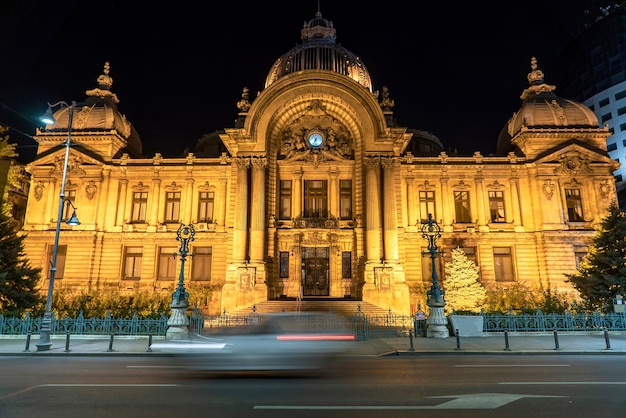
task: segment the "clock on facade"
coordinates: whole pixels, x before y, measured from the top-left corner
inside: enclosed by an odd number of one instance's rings
[[[321,133],[317,132],[313,132],[308,134],[307,139],[308,143],[313,147],[317,147],[321,145],[323,141],[323,137]]]

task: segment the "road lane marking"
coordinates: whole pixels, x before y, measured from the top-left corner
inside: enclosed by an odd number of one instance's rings
[[[476,394],[451,395],[427,397],[430,398],[455,398],[451,400],[437,405],[426,405],[422,406],[418,405],[262,405],[254,406],[253,409],[258,410],[423,410],[427,409],[431,410],[436,409],[495,409],[520,399],[525,398],[568,398],[568,396],[533,395],[517,394],[486,393],[480,393]]]
[[[523,365],[517,364],[501,364],[503,365],[495,364],[486,364],[484,365],[454,365],[454,367],[465,368],[469,368],[492,367],[569,367],[572,365],[566,364],[521,364]]]
[[[175,387],[179,385],[175,384],[74,384],[71,383],[67,384],[49,384],[37,385],[40,387]]]
[[[501,382],[498,384],[507,385],[626,385],[626,382],[621,381],[617,382],[590,382],[586,381],[576,382],[553,382],[548,381],[544,382]]]

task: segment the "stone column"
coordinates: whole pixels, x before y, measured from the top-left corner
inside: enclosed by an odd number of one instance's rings
[[[292,203],[292,213],[291,215],[292,219],[302,216],[302,171],[298,171],[293,173],[293,180]]]
[[[251,160],[252,166],[252,183],[251,198],[252,200],[250,208],[251,212],[250,243],[250,261],[254,263],[262,263],[264,258],[265,224],[265,170],[267,166],[267,158],[254,158]]]
[[[406,177],[407,193],[407,220],[408,226],[416,226],[418,219],[417,211],[419,207],[419,203],[414,183],[414,177]]]
[[[180,213],[181,217],[180,222],[189,223],[192,221],[192,211],[195,201],[193,194],[193,186],[194,184],[193,173],[189,172],[188,175],[189,175],[185,180],[184,195],[181,196]]]
[[[476,197],[477,207],[478,225],[485,225],[491,222],[490,215],[486,213],[485,209],[485,205],[489,205],[488,195],[485,199],[485,194],[483,181],[483,177],[476,177],[475,181],[476,183]]]
[[[519,180],[515,177],[510,179],[510,199],[512,208],[512,212],[514,227],[517,227],[523,225],[522,215],[520,210],[519,187]]]
[[[365,192],[367,196],[366,199],[366,253],[367,261],[376,263],[381,261],[380,233],[380,227],[381,223],[380,216],[380,204],[379,181],[380,163],[378,158],[365,158],[364,163],[366,166],[366,187]]]
[[[152,203],[149,214],[149,216],[146,220],[147,224],[155,225],[159,222],[163,221],[163,211],[161,211],[161,215],[159,215],[159,209],[163,207],[161,203],[160,189],[161,179],[157,178],[153,178],[153,185],[151,195],[149,199]]]
[[[245,158],[236,158],[235,163],[237,167],[237,186],[235,200],[235,215],[233,233],[233,261],[236,263],[242,263],[246,261],[247,235],[248,195],[248,168],[250,165],[250,160]]]
[[[340,218],[339,207],[338,177],[338,173],[335,169],[331,169],[329,175],[330,175],[329,194],[329,213],[339,219]]]
[[[223,177],[219,177],[219,196],[216,196],[215,200],[215,204],[216,214],[214,221],[216,222],[217,229],[221,232],[225,231],[226,216],[227,194],[227,178]]]
[[[395,167],[397,164],[397,160],[393,158],[382,158],[384,189],[383,187],[384,215],[384,256],[386,262],[398,262],[398,243],[397,218],[395,184]]]
[[[123,225],[125,220],[127,201],[128,203],[128,179],[123,178],[119,180],[120,185],[119,188],[118,203],[116,206],[118,209],[116,223],[116,225]]]
[[[454,203],[449,186],[449,179],[446,174],[445,169],[440,179],[441,191],[442,213],[442,227],[450,226],[455,212],[454,207]]]

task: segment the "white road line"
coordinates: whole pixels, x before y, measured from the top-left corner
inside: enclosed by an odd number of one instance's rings
[[[548,381],[544,382],[503,382],[497,383],[503,385],[626,385],[626,382],[587,382],[583,381],[579,382],[553,382]]]
[[[569,367],[572,365],[566,364],[500,364],[488,364],[484,365],[454,365],[454,367],[465,368],[471,368],[492,367]]]
[[[44,384],[37,386],[44,387],[175,387],[179,385],[175,384]]]

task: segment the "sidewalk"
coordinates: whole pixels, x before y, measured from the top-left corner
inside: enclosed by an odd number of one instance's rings
[[[449,355],[484,355],[501,354],[505,355],[516,354],[523,355],[574,354],[595,354],[626,355],[626,335],[622,333],[611,333],[596,332],[592,333],[566,333],[555,335],[551,333],[538,333],[488,334],[476,337],[451,337],[445,338],[410,337],[376,338],[352,343],[346,355],[364,356]],[[70,336],[69,340],[63,336],[51,336],[52,347],[48,350],[37,352],[38,335],[33,335],[28,343],[27,336],[0,336],[0,356],[67,355],[81,356],[90,355],[106,356],[111,355],[153,355],[157,356],[161,354],[149,348],[150,340],[148,336],[114,336],[112,340],[110,336]],[[163,341],[165,337],[152,337],[152,342]]]

